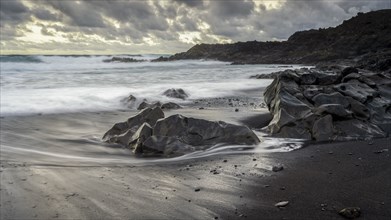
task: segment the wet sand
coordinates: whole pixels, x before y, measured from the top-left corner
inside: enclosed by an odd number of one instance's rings
[[[149,159],[145,159],[143,163],[136,163],[137,159],[129,157],[130,151],[117,147],[100,144],[99,139],[101,134],[114,123],[126,119],[133,112],[109,112],[105,113],[84,113],[1,118],[1,192],[1,219],[214,219],[341,219],[337,212],[341,207],[358,206],[362,211],[362,219],[389,219],[391,215],[391,187],[390,138],[371,141],[308,144],[305,148],[289,152],[278,152],[271,146],[267,146],[261,151],[251,151],[221,152],[193,159],[173,160],[169,161]],[[251,118],[263,116],[265,111],[242,111],[236,112],[230,108],[223,111],[214,109],[199,110],[189,109],[167,112],[169,114],[180,113],[208,119],[224,120],[234,123],[245,123],[254,122]],[[276,208],[273,204],[285,200],[290,202],[286,208]],[[271,172],[272,166],[282,164],[285,169],[279,172]],[[268,121],[265,114],[261,119]]]

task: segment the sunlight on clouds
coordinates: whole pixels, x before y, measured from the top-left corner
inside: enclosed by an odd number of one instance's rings
[[[69,42],[69,40],[61,35],[53,31],[54,32],[50,32],[54,35],[53,36],[43,35],[42,32],[43,27],[39,26],[38,26],[35,24],[29,24],[25,26],[27,27],[26,28],[32,31],[30,32],[26,32],[25,31],[24,36],[16,38],[19,40],[36,43],[45,43],[55,41],[53,42],[65,43]]]
[[[197,24],[199,29],[202,30],[210,30],[210,25],[207,23],[203,21],[202,21]]]
[[[108,23],[117,29],[121,28],[120,27],[120,22],[119,22],[116,20],[112,18],[106,16],[102,16],[107,23]]]
[[[286,0],[254,0],[254,2],[257,7],[256,6],[255,11],[259,12],[261,11],[261,7],[265,7],[266,10],[279,9],[286,3]]]
[[[181,32],[183,33],[179,33],[179,40],[184,43],[192,44],[196,44],[200,41],[201,37],[199,32]]]
[[[158,43],[154,41],[154,39],[150,37],[143,37],[143,41],[148,45],[150,46],[157,45],[158,45]]]

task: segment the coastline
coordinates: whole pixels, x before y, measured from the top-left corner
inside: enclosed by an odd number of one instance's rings
[[[391,166],[389,162],[390,138],[376,139],[372,142],[358,141],[326,143],[311,143],[302,149],[289,152],[273,152],[229,154],[222,154],[189,160],[141,164],[116,163],[126,158],[126,150],[104,146],[98,146],[91,152],[86,150],[94,144],[85,139],[64,142],[54,139],[53,141],[79,153],[97,160],[83,163],[77,158],[35,157],[33,152],[5,154],[3,147],[1,157],[1,219],[67,219],[119,219],[123,218],[150,219],[236,219],[259,219],[260,214],[266,219],[340,219],[337,210],[350,206],[360,206],[364,219],[388,219],[391,215],[388,208],[391,203]],[[125,119],[132,112],[102,112],[98,113],[77,113],[73,114],[24,116],[24,121],[10,117],[2,118],[2,147],[5,140],[18,143],[19,139],[30,132],[34,134],[37,139],[42,138],[49,140],[62,132],[62,138],[73,139],[67,132],[71,128],[79,134],[98,134],[113,122]],[[260,111],[255,111],[252,115],[245,111],[234,112],[233,108],[219,109],[184,109],[165,112],[170,115],[179,112],[187,115],[237,122],[241,120],[254,121],[251,117],[260,117]],[[277,208],[273,204],[287,199],[290,203],[286,208]],[[282,164],[285,170],[278,172],[270,171],[273,165]],[[44,141],[38,142],[43,149],[52,144]],[[41,130],[33,130],[34,121],[40,123]],[[27,139],[26,144],[34,145],[34,139]],[[110,162],[101,159],[105,157],[113,157]],[[45,127],[41,123],[51,124],[55,127]],[[42,158],[52,158],[42,164]],[[13,133],[21,134],[10,139]],[[47,136],[37,136],[37,133],[47,134]],[[389,149],[380,153],[373,153],[384,149]],[[30,158],[32,162],[26,162],[25,158]],[[67,149],[63,149],[63,153],[67,154]]]

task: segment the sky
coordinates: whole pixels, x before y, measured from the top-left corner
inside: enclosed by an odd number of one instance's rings
[[[169,54],[186,51],[194,45],[202,43],[231,43],[239,41],[280,41],[285,40],[296,31],[336,26],[360,12],[391,8],[391,0],[0,0],[0,47],[2,55],[7,54],[143,54],[141,53]]]

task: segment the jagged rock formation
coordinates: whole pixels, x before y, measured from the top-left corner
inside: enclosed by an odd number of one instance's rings
[[[274,117],[266,129],[274,136],[310,139],[321,141],[330,140],[343,140],[350,138],[384,137],[389,135],[391,128],[391,73],[376,73],[351,67],[345,68],[334,66],[329,68],[314,69],[286,70],[277,74],[272,84],[268,86],[264,94],[264,99],[270,111]]]
[[[180,88],[179,89],[171,88],[173,89],[169,89],[164,92],[163,91],[163,95],[167,96],[167,97],[179,99],[185,100],[189,96],[184,90]]]
[[[362,56],[358,61],[358,65],[368,66],[368,63],[375,65],[374,70],[381,66],[382,70],[390,68],[391,58],[391,10],[381,10],[365,13],[359,13],[357,16],[345,21],[340,26],[325,29],[302,31],[294,33],[287,41],[279,42],[259,42],[255,41],[247,42],[241,42],[230,44],[202,44],[194,46],[186,52],[176,54],[167,58],[162,57],[154,61],[166,61],[186,59],[209,59],[232,62],[235,64],[268,64],[272,63],[289,64],[312,64],[320,62],[342,60],[355,58]],[[367,58],[372,58],[369,62]]]
[[[158,107],[153,108],[147,108],[143,110],[138,114],[130,118],[125,122],[121,122],[116,124],[108,131],[103,135],[103,140],[109,143],[117,143],[133,150],[133,153],[147,155],[162,155],[169,156],[180,155],[197,150],[203,150],[217,144],[229,144],[250,145],[259,143],[260,141],[256,135],[247,127],[226,123],[222,121],[215,122],[201,119],[190,118],[180,115],[174,115],[164,118],[164,112]]]
[[[147,108],[152,108],[159,107],[164,110],[168,110],[177,109],[183,108],[181,106],[177,104],[172,102],[168,102],[163,104],[160,102],[159,101],[150,103],[145,101],[143,101],[138,107],[137,109],[140,110]]]

